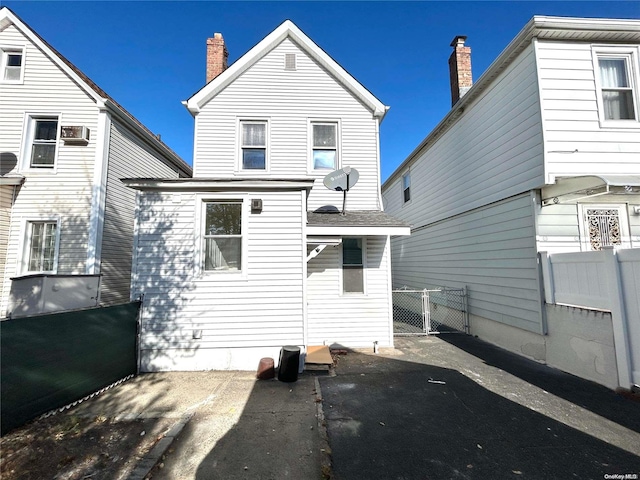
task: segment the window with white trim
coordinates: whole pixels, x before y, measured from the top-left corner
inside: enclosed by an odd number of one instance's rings
[[[407,203],[411,198],[410,189],[411,181],[410,176],[410,172],[406,172],[402,177],[403,203]]]
[[[26,236],[27,234],[25,252],[26,264],[24,268],[24,273],[55,272],[57,268],[57,249],[58,221],[45,220],[43,221],[27,221]]]
[[[639,119],[638,110],[638,91],[639,85],[638,58],[638,48],[608,47],[596,47],[594,51],[594,58],[597,70],[596,75],[596,82],[598,86],[598,92],[599,114],[601,123],[616,127],[635,126]]]
[[[267,170],[267,121],[249,121],[243,120],[240,122],[241,136],[240,144],[241,153],[241,157],[240,161],[242,170]]]
[[[55,167],[57,152],[57,147],[59,136],[59,116],[30,116],[27,123],[25,151],[23,161],[23,167],[33,169],[52,169]]]
[[[344,238],[342,242],[343,293],[364,293],[364,238]]]
[[[338,127],[337,123],[331,122],[314,122],[311,124],[312,132],[312,166],[314,170],[337,170],[339,161],[338,144]]]
[[[212,200],[204,202],[204,229],[203,233],[204,247],[204,254],[203,267],[204,271],[238,272],[242,270],[242,216],[243,204],[241,200]]]
[[[0,52],[1,55],[0,59],[2,70],[2,75],[0,78],[0,82],[11,83],[20,83],[23,81],[24,61],[24,50],[21,48],[1,47]]]

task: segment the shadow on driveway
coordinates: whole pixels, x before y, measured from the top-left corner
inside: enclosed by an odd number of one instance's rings
[[[451,334],[439,336],[441,339],[481,360],[486,364],[503,370],[550,393],[632,430],[640,433],[640,396],[634,396],[636,401],[618,394],[606,387],[589,381],[507,351],[469,335]]]

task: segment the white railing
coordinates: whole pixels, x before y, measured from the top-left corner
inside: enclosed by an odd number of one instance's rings
[[[540,252],[540,259],[542,268],[546,303],[572,306],[589,309],[608,310],[611,314],[620,386],[630,388],[632,384],[640,386],[640,249],[615,249],[611,247],[604,247],[602,251],[552,254]]]

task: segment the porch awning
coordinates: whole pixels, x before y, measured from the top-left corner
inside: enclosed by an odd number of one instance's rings
[[[0,176],[0,185],[5,185],[14,186],[21,185],[25,182],[25,177],[20,175],[9,175],[7,176]]]
[[[542,190],[542,206],[563,203],[572,203],[587,198],[595,197],[606,194],[625,195],[635,195],[640,194],[640,176],[636,175],[584,175],[586,176],[563,177],[558,177],[555,184],[543,187]]]
[[[338,210],[332,211],[315,211],[307,213],[307,228],[306,228],[308,243],[312,243],[312,239],[317,241],[319,236],[327,236],[331,237],[342,236],[365,236],[410,235],[410,225],[381,211],[348,211],[343,215]]]

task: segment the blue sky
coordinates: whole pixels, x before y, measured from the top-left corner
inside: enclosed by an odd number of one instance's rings
[[[593,1],[499,2],[418,1],[288,2],[120,1],[107,2],[21,1],[0,0],[0,5],[9,7],[48,42],[155,133],[190,164],[192,160],[193,140],[193,119],[182,103],[205,84],[205,41],[216,32],[222,32],[228,48],[230,64],[236,60],[286,19],[290,19],[390,109],[381,126],[382,181],[388,177],[451,108],[447,62],[451,51],[450,43],[456,35],[468,35],[467,45],[471,47],[473,76],[477,79],[533,15],[547,15],[607,18],[640,18],[640,2]]]

